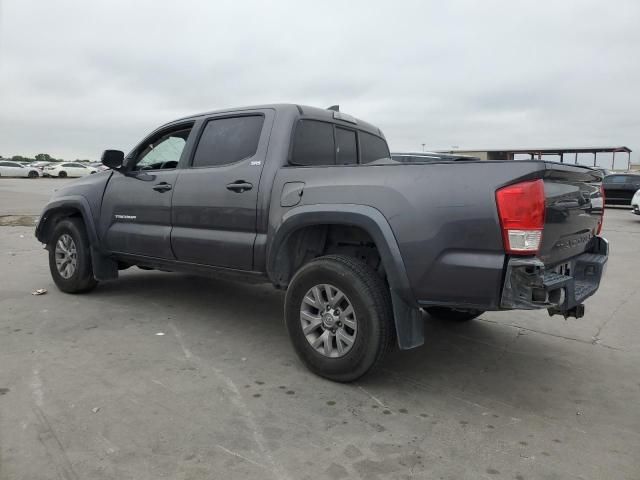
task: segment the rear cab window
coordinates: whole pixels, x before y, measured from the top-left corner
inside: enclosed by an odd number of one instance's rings
[[[308,119],[299,119],[296,125],[292,141],[291,154],[289,164],[297,166],[321,166],[344,165],[355,165],[359,163],[368,163],[385,158],[391,158],[386,141],[382,138],[355,128],[350,128],[327,121]]]

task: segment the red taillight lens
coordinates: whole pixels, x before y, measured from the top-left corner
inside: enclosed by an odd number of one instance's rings
[[[506,253],[515,254],[536,254],[540,248],[545,217],[545,204],[544,183],[542,179],[531,181],[527,181],[504,187],[496,191],[496,200],[503,236],[504,245]]]
[[[602,205],[601,214],[596,230],[596,235],[600,235],[603,225],[605,206],[605,193],[604,188],[602,184],[600,184],[600,192],[602,200]]]

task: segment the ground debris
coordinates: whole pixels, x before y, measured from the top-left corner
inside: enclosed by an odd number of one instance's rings
[[[41,288],[36,290],[32,292],[31,293],[31,294],[36,296],[43,295],[47,293],[47,290],[43,288]]]

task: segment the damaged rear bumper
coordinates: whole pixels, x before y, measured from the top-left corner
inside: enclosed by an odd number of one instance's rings
[[[560,265],[546,266],[537,258],[509,258],[501,300],[501,309],[536,309],[547,308],[550,314],[561,314],[565,316],[581,317],[584,310],[582,303],[597,291],[602,277],[605,271],[608,258],[609,248],[607,240],[601,237],[595,237],[589,251],[567,260]]]

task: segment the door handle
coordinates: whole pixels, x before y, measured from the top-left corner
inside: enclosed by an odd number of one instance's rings
[[[251,183],[241,180],[237,181],[226,185],[226,189],[240,193],[247,191],[252,189],[253,185]]]
[[[154,191],[163,192],[168,191],[172,189],[172,185],[165,182],[160,182],[162,183],[157,184],[153,187],[152,187]]]

